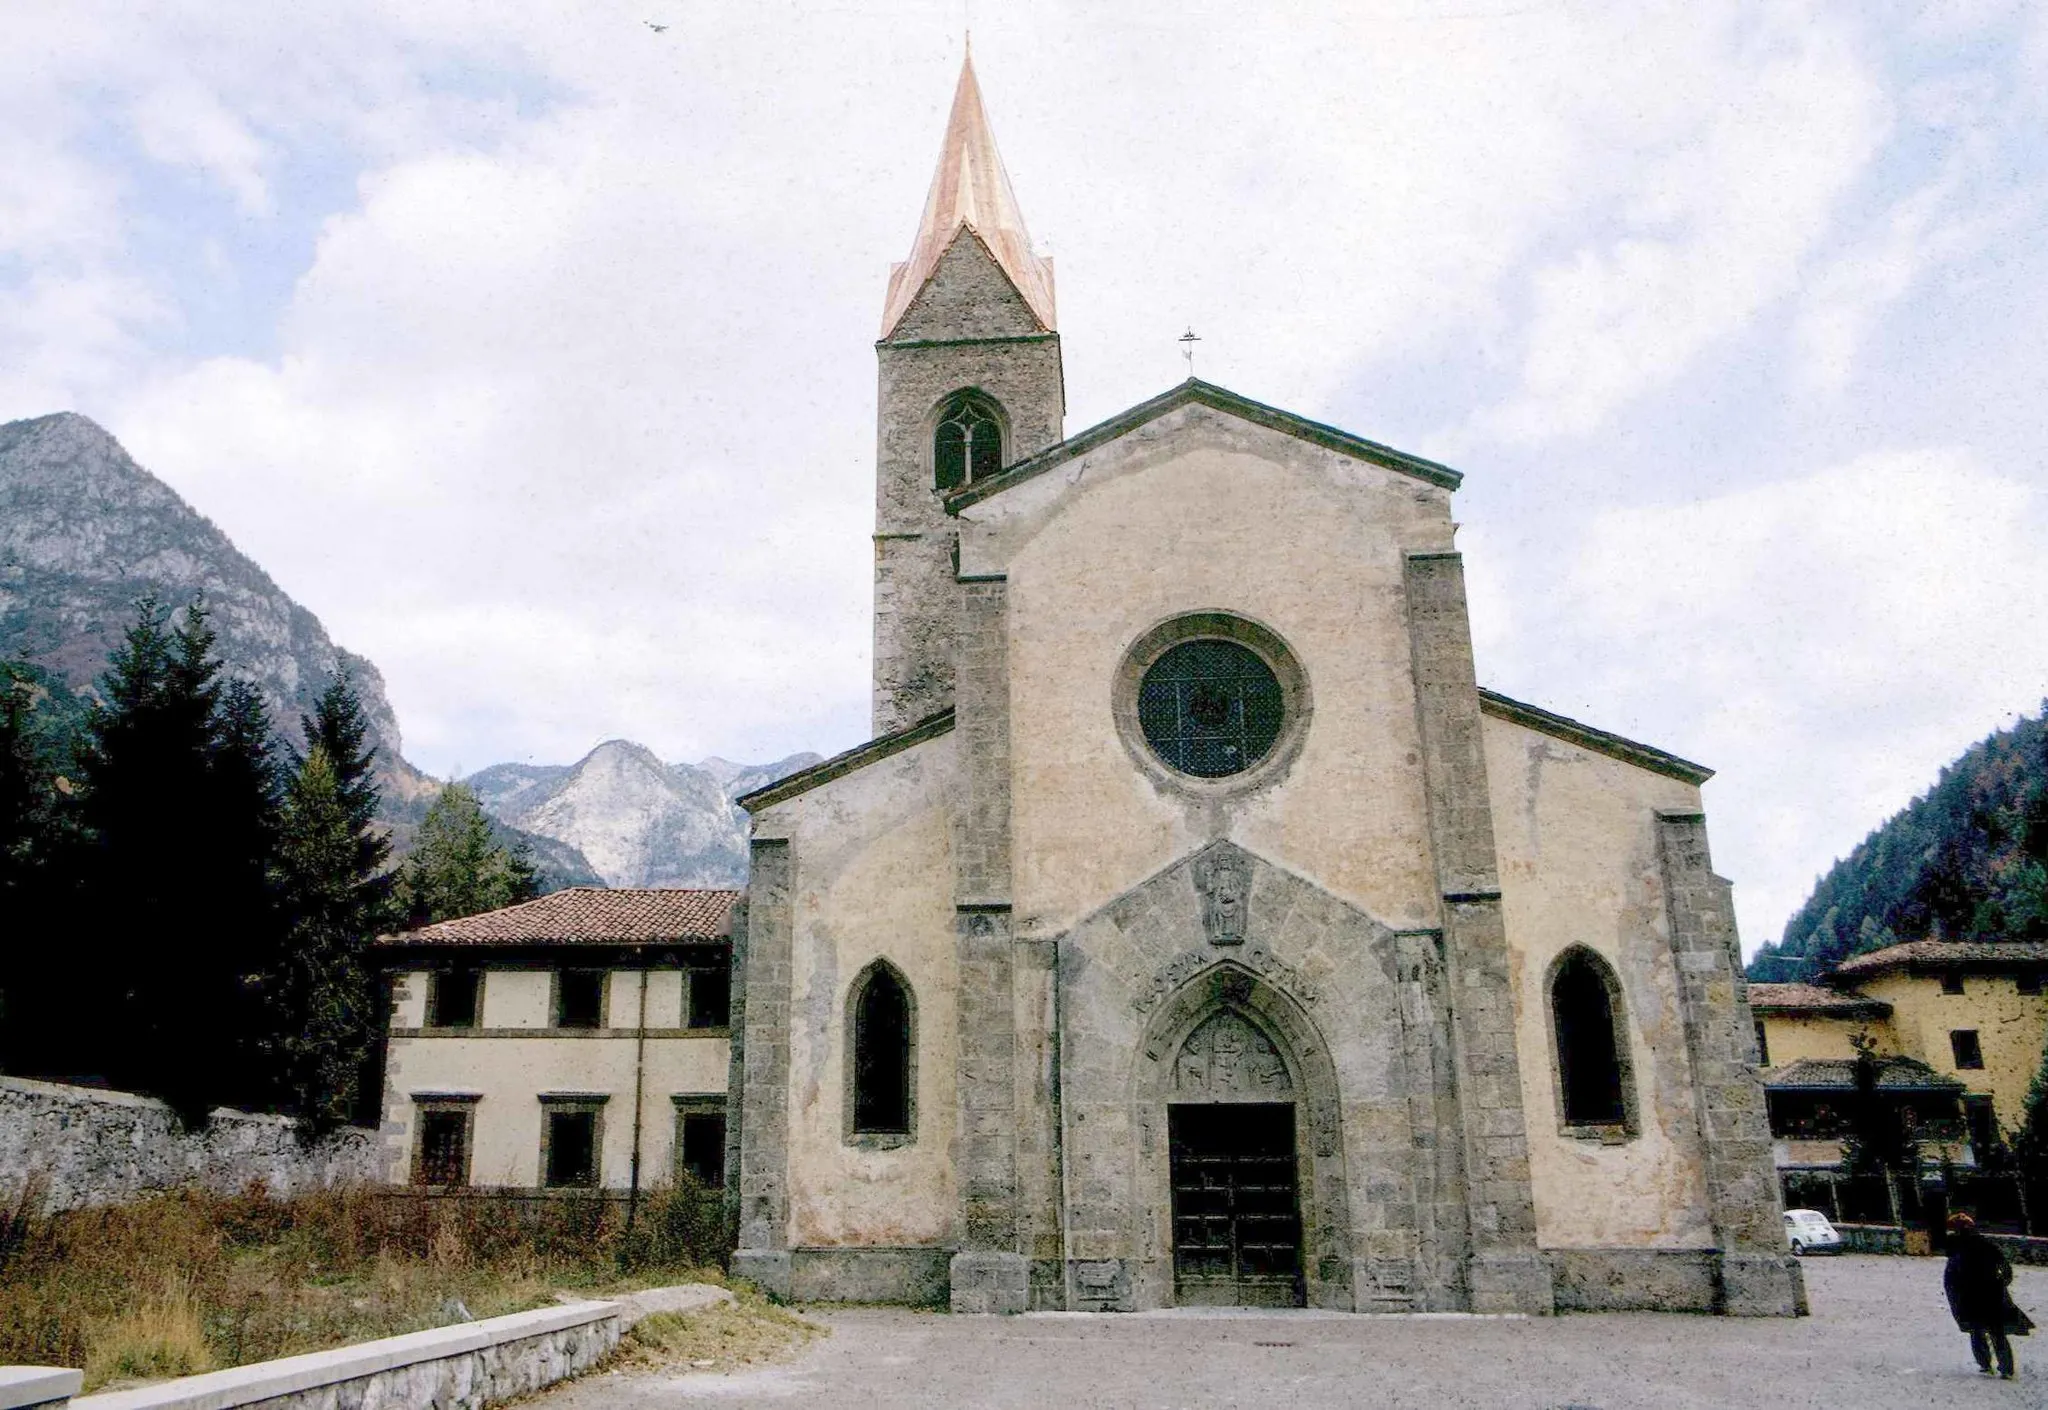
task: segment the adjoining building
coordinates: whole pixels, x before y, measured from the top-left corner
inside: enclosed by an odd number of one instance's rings
[[[1050,261],[1035,255],[968,64],[909,259],[891,274],[880,335],[872,741],[746,797],[754,832],[740,949],[736,1273],[797,1298],[946,1301],[957,1311],[1122,1310],[1202,1303],[1304,1304],[1352,1311],[1663,1308],[1790,1316],[1805,1306],[1798,1266],[1787,1256],[1728,883],[1712,872],[1696,763],[1478,687],[1452,505],[1458,471],[1194,379],[1070,437]]]
[[[1928,1160],[1972,1164],[2000,1140],[2009,1141],[2024,1121],[2026,1099],[2048,1041],[2048,944],[2032,942],[1971,943],[1924,940],[1891,946],[1846,960],[1815,984],[1756,984],[1749,987],[1780,1170],[1832,1168],[1840,1164],[1841,1103],[1826,1094],[1851,1088],[1848,1075],[1860,1035],[1882,1059],[1880,1091],[1925,1139]]]
[[[379,939],[373,954],[392,979],[383,1125],[391,1180],[426,1187],[628,1191],[672,1184],[683,1174],[708,1187],[722,1188],[726,1169],[732,919],[739,892],[727,890],[619,890],[574,888],[511,907]]]

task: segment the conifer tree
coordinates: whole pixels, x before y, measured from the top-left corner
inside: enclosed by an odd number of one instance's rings
[[[86,836],[78,864],[82,908],[99,948],[73,958],[79,987],[102,991],[94,1009],[106,1024],[90,1051],[115,1084],[164,1096],[191,1122],[218,1101],[248,1099],[261,1086],[250,1058],[260,1005],[258,961],[275,947],[268,877],[277,803],[267,721],[253,689],[224,687],[203,602],[194,602],[174,629],[167,608],[146,599],[111,660],[79,759],[82,791],[78,817]]]
[[[464,785],[450,781],[432,805],[403,868],[400,882],[409,923],[419,925],[484,912],[532,898],[540,893],[537,873],[522,849],[509,849],[497,841],[474,793]]]
[[[39,686],[29,671],[10,662],[0,662],[0,915],[8,919],[0,928],[0,1070],[17,1071],[40,1069],[52,1036],[62,1030],[39,996],[48,992],[52,955],[46,941],[59,914],[57,869],[61,856],[62,814],[55,761],[33,718]]]
[[[389,838],[375,824],[381,796],[373,774],[375,746],[354,682],[344,667],[324,689],[311,716],[301,716],[301,727],[309,751],[316,748],[324,751],[335,780],[336,795],[347,816],[356,842],[348,870],[362,885],[383,874],[390,852]],[[380,883],[379,895],[388,894],[389,882]]]
[[[363,873],[363,828],[324,745],[314,742],[286,785],[276,855],[277,893],[287,920],[282,950],[268,989],[274,1020],[271,1061],[287,1106],[315,1133],[346,1121],[354,1109],[364,1063],[378,1036],[373,983],[364,954],[382,919],[386,887],[383,876]]]

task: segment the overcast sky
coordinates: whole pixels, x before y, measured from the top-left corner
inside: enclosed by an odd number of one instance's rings
[[[2048,395],[2048,5],[1373,3],[972,4],[975,54],[996,133],[1035,238],[1056,260],[1072,433],[1184,376],[1175,337],[1193,324],[1205,379],[1456,466],[1482,682],[1719,768],[1707,791],[1718,869],[1734,878],[1746,946],[1776,936],[1818,872],[1929,783],[1944,761],[2048,695]],[[677,759],[841,750],[867,734],[875,339],[889,263],[908,254],[960,60],[964,2],[799,6],[751,0],[170,4],[0,1],[0,420],[75,408],[104,424],[385,675],[414,761],[439,773],[506,760],[565,762],[618,735]]]

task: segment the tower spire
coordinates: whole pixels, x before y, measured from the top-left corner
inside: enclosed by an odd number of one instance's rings
[[[881,334],[888,338],[963,226],[975,232],[1046,331],[1055,327],[1052,261],[1036,255],[984,110],[970,48],[963,60],[941,153],[909,259],[892,267]]]

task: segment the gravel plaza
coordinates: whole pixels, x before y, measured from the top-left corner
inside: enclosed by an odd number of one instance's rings
[[[2035,1364],[2042,1338],[2019,1339],[2020,1377],[2008,1383],[1978,1375],[1942,1300],[1942,1260],[1849,1256],[1805,1262],[1813,1315],[1799,1320],[1741,1320],[1677,1314],[1581,1314],[1554,1318],[1392,1317],[1197,1309],[1136,1315],[1060,1314],[970,1318],[884,1309],[823,1310],[810,1314],[833,1330],[791,1365],[731,1375],[596,1375],[540,1398],[545,1410],[636,1410],[702,1404],[736,1407],[1068,1407],[1072,1410],[1166,1410],[1171,1407],[1240,1407],[1244,1410],[1320,1410],[1324,1407],[1501,1407],[1505,1410],[1825,1406],[1849,1409],[2048,1404],[2048,1365]],[[2020,1268],[2014,1294],[2038,1319],[2048,1312],[2048,1269]]]

